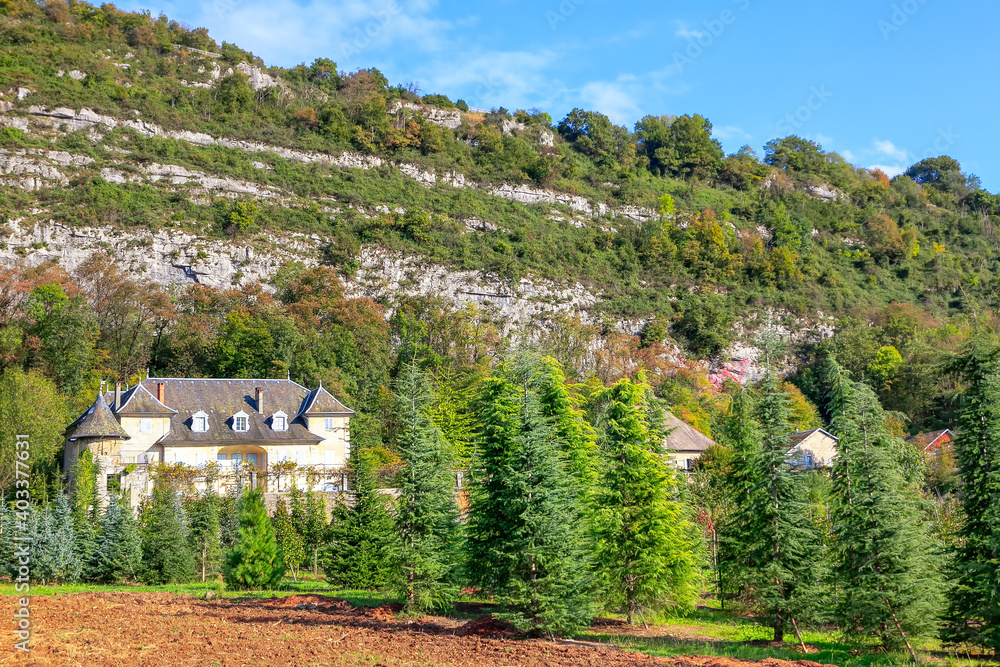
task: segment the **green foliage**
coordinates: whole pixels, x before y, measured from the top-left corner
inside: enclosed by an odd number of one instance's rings
[[[41,342],[40,356],[63,392],[72,395],[82,389],[93,360],[93,351],[95,331],[89,308],[82,296],[70,298],[64,292],[62,286],[55,282],[36,287],[31,293],[26,309],[33,322],[26,330],[29,335],[37,336]]]
[[[389,497],[381,492],[377,475],[375,454],[370,448],[354,446],[351,456],[350,483],[353,494],[351,504],[342,503],[337,506],[329,529],[327,546],[321,554],[321,563],[327,580],[336,586],[372,590],[383,590],[395,584],[397,568],[398,536],[393,518],[389,508]]]
[[[401,570],[400,590],[409,611],[423,612],[445,608],[458,595],[457,576],[459,541],[458,509],[451,448],[427,412],[433,397],[427,378],[411,366],[397,381],[397,396],[402,426],[399,445],[403,466],[397,477],[396,521],[400,538],[399,559]]]
[[[179,583],[189,580],[194,570],[194,560],[189,541],[189,532],[186,516],[176,491],[165,484],[160,483],[155,487],[149,508],[145,511],[140,532],[142,539],[142,565],[139,576],[143,582],[153,584]]]
[[[294,527],[288,508],[283,498],[279,498],[276,504],[275,511],[272,517],[272,522],[277,542],[282,552],[286,568],[291,571],[294,579],[298,581],[298,571],[306,557],[304,540]]]
[[[290,519],[295,532],[303,539],[304,556],[308,558],[308,562],[304,558],[297,563],[296,568],[299,564],[312,565],[314,576],[318,574],[318,565],[319,553],[327,541],[327,518],[326,507],[323,497],[310,489],[304,493],[295,486],[289,494],[290,514]],[[289,560],[293,555],[289,554]]]
[[[142,561],[142,542],[132,510],[124,500],[111,496],[107,501],[107,506],[100,522],[100,535],[97,540],[95,549],[87,567],[87,578],[101,582],[115,583],[127,580],[137,581]]]
[[[694,528],[679,500],[681,481],[663,456],[662,410],[652,399],[649,385],[624,379],[606,390],[599,400],[605,403],[602,419],[605,425],[602,440],[603,475],[597,500],[598,568],[605,589],[605,603],[613,608],[624,607],[630,624],[643,608],[661,609],[674,606],[683,612],[693,609],[702,590]]]
[[[194,559],[194,569],[202,582],[220,575],[223,555],[221,542],[220,499],[210,491],[204,495],[193,499],[189,502],[187,512],[189,523],[189,547]]]
[[[781,641],[787,628],[797,629],[797,624],[811,623],[821,619],[826,606],[824,582],[825,576],[824,552],[816,526],[810,519],[803,476],[793,471],[788,456],[790,432],[788,395],[781,391],[772,371],[760,384],[760,399],[753,405],[745,397],[739,402],[731,440],[734,452],[729,481],[735,497],[740,498],[725,533],[728,595],[748,605],[759,619],[771,624],[775,641]]]
[[[959,541],[954,551],[953,568],[951,574],[954,584],[950,590],[946,637],[951,641],[976,644],[1000,651],[1000,608],[997,601],[1000,579],[997,563],[1000,556],[1000,431],[1000,373],[995,342],[981,334],[972,338],[953,363],[953,370],[961,375],[966,384],[959,420],[960,429],[955,444],[958,452],[959,470],[963,483],[962,502],[966,521],[958,530]]]
[[[276,541],[274,531],[266,511],[261,490],[254,489],[245,492],[239,500],[237,512],[239,526],[238,535],[231,549],[227,552],[223,566],[224,579],[227,586],[237,588],[254,590],[275,588],[285,572],[285,566],[280,548]]]
[[[521,629],[544,634],[568,634],[590,623],[594,608],[586,544],[581,531],[580,514],[571,477],[567,473],[556,448],[551,428],[541,414],[537,395],[529,388],[530,368],[507,368],[502,374],[484,381],[479,394],[480,418],[483,427],[472,487],[467,532],[467,578],[485,592],[493,593],[505,610],[499,615]]]
[[[28,435],[29,489],[36,500],[44,500],[48,494],[47,480],[56,477],[60,462],[57,458],[63,445],[64,429],[70,420],[67,399],[61,395],[53,382],[41,373],[34,371],[26,373],[15,367],[8,367],[0,376],[0,492],[7,494],[15,485],[15,461],[19,451],[15,444],[17,435]]]
[[[930,635],[936,628],[943,598],[939,550],[921,516],[920,498],[901,472],[900,462],[906,445],[889,431],[888,418],[872,389],[865,384],[852,381],[832,358],[826,370],[833,432],[839,439],[832,484],[837,498],[833,515],[833,531],[835,536],[834,577],[838,589],[837,612],[841,627],[853,637],[862,634],[874,637],[889,648],[899,648],[911,638]]]

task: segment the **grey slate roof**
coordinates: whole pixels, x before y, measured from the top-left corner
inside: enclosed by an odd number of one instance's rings
[[[120,425],[112,413],[103,395],[99,394],[90,409],[69,427],[75,427],[70,435],[69,440],[74,441],[81,438],[110,439],[130,439],[130,437]]]
[[[140,416],[169,416],[177,413],[177,411],[163,404],[140,383],[121,395],[121,406],[114,405],[114,411],[117,415]]]
[[[328,392],[328,391],[321,386],[310,392],[303,404],[301,411],[298,415],[319,416],[341,416],[353,414],[355,412],[345,406]]]
[[[308,431],[300,414],[313,392],[290,380],[256,379],[200,379],[148,378],[140,383],[154,397],[159,383],[164,383],[164,405],[177,412],[171,416],[170,432],[160,441],[165,444],[215,444],[220,445],[248,443],[299,444],[315,444],[323,439]],[[208,432],[192,432],[192,416],[200,411],[208,416]],[[276,431],[271,428],[271,415],[280,411],[288,415],[288,430]],[[248,415],[248,430],[243,433],[232,430],[232,416],[241,411]],[[258,411],[256,401],[257,387],[263,388],[263,413]]]
[[[678,418],[670,412],[665,412],[664,417],[664,427],[670,431],[665,443],[665,448],[678,452],[703,452],[716,443],[712,440]]]

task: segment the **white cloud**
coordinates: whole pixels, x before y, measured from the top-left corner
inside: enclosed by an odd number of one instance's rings
[[[874,164],[867,167],[870,170],[878,169],[891,178],[902,174],[908,167],[900,165],[890,165]]]
[[[373,3],[360,0],[310,0],[304,4],[291,0],[213,0],[203,5],[196,24],[207,26],[217,41],[230,41],[244,46],[252,44],[255,54],[264,58],[267,63],[288,66],[322,57],[333,58],[343,69],[370,66],[375,58],[372,52],[389,48],[425,52],[441,51],[449,46],[448,32],[453,28],[450,22],[429,16],[437,2],[417,0],[403,4],[400,0],[384,0]]]
[[[740,139],[747,140],[752,138],[750,134],[745,131],[740,127],[731,125],[726,125],[724,126],[714,126],[712,133],[714,137],[724,140],[735,139]]]
[[[562,85],[543,74],[555,62],[556,57],[552,52],[500,51],[488,51],[476,53],[465,53],[445,61],[437,60],[420,69],[424,89],[460,96],[458,91],[463,91],[465,101],[472,107],[490,108],[503,106],[511,110],[535,106],[546,107],[563,91]]]
[[[846,150],[840,151],[841,156],[846,160],[851,163],[855,162],[856,158],[852,151],[844,149]]]
[[[677,21],[678,28],[675,32],[675,35],[684,39],[691,40],[697,40],[705,36],[705,33],[701,31],[690,29],[687,23],[682,21]]]
[[[626,82],[620,80],[616,82],[598,81],[588,83],[582,87],[579,93],[580,100],[584,103],[586,108],[598,111],[606,115],[615,123],[629,125],[640,115],[641,111],[633,93],[627,89]]]
[[[909,152],[895,146],[893,142],[886,140],[881,140],[875,139],[873,143],[875,150],[880,154],[898,161],[906,161],[909,157]]]

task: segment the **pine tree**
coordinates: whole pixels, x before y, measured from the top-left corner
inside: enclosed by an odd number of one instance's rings
[[[972,643],[1000,651],[1000,362],[997,349],[979,333],[968,344],[963,353],[956,358],[951,369],[967,383],[955,441],[962,484],[962,501],[966,519],[959,531],[959,542],[955,551],[945,637],[952,642]]]
[[[251,590],[272,589],[280,582],[285,570],[283,556],[277,543],[272,525],[264,504],[262,493],[259,489],[251,489],[244,492],[238,503],[237,512],[239,527],[235,543],[226,555],[223,567],[224,580],[227,586]]]
[[[366,447],[352,449],[349,477],[353,494],[352,503],[339,503],[329,528],[327,546],[322,555],[322,564],[327,580],[335,585],[350,588],[382,590],[393,584],[398,540],[394,519],[389,510],[389,497],[379,490],[374,454]]]
[[[194,570],[194,561],[190,546],[186,516],[175,490],[166,484],[160,483],[155,486],[150,506],[141,530],[143,558],[140,579],[146,583],[157,584],[176,583],[186,581],[190,578]]]
[[[467,577],[484,592],[494,593],[505,611],[498,615],[523,630],[549,635],[572,633],[591,621],[594,609],[588,552],[582,529],[576,489],[559,453],[553,433],[542,416],[537,395],[531,390],[530,371],[506,369],[498,376],[485,380],[480,390],[479,409],[482,433],[471,491],[471,501],[467,531]]]
[[[781,389],[774,373],[770,371],[760,385],[760,399],[756,406],[755,415],[759,430],[759,445],[746,444],[752,470],[742,472],[737,464],[733,469],[743,478],[741,483],[749,485],[747,499],[737,504],[730,540],[738,543],[733,550],[745,571],[739,575],[740,590],[738,595],[751,604],[758,616],[772,625],[774,642],[783,641],[785,630],[790,626],[802,643],[799,624],[820,619],[828,601],[824,596],[825,556],[816,525],[811,521],[802,474],[794,471],[789,461],[789,438],[793,428],[788,424],[789,398]],[[745,435],[752,438],[754,431],[748,430]]]
[[[662,418],[650,401],[651,387],[625,378],[603,392],[602,400],[607,403],[603,411],[604,433],[602,440],[604,475],[598,498],[598,561],[607,603],[625,607],[629,624],[643,607],[662,608],[669,605],[692,610],[701,592],[695,528],[679,501],[680,483],[663,454],[663,432],[658,426]]]
[[[188,513],[190,526],[189,535],[189,547],[194,557],[195,569],[202,582],[220,573],[223,552],[221,542],[220,499],[210,489],[205,495],[192,501],[189,506]]]
[[[296,531],[284,499],[279,498],[272,519],[276,539],[282,551],[286,568],[292,571],[293,580],[297,581],[298,571],[306,557],[304,541],[301,535]]]
[[[130,508],[124,500],[112,495],[108,500],[108,504],[100,523],[101,532],[88,568],[89,576],[98,581],[109,583],[115,583],[129,579],[136,580],[142,558],[142,544],[137,525]]]
[[[838,588],[837,613],[842,628],[853,636],[865,635],[877,638],[884,645],[892,648],[905,643],[915,661],[916,657],[908,638],[927,634],[935,629],[941,606],[942,584],[937,573],[941,565],[926,523],[922,522],[918,498],[901,473],[900,459],[906,445],[888,430],[884,412],[874,391],[868,385],[852,381],[835,361],[830,358],[824,375],[829,389],[833,432],[840,438],[834,468],[834,487],[838,500],[834,510],[835,558],[834,573]]]
[[[409,611],[430,611],[448,606],[458,593],[455,577],[458,535],[456,492],[449,446],[428,414],[432,399],[427,379],[412,367],[405,370],[398,384],[398,399],[402,425],[399,446],[404,465],[398,478],[397,525],[401,540],[399,558],[402,574],[401,591]]]

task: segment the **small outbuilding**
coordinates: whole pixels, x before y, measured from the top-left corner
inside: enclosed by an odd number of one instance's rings
[[[712,439],[706,436],[671,413],[667,411],[664,416],[664,426],[668,434],[665,439],[664,446],[676,467],[686,471],[691,470],[696,460],[709,448],[716,444]]]
[[[826,468],[831,467],[838,452],[839,438],[819,428],[811,430],[793,433],[789,437],[789,456],[797,467],[808,469]]]

